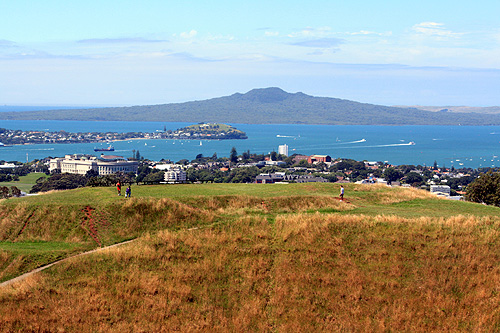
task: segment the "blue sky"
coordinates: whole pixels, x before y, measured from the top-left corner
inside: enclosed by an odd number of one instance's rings
[[[500,2],[496,0],[460,1],[370,1],[366,0],[340,1],[217,1],[153,1],[105,1],[15,0],[0,3],[0,105],[134,105],[167,103],[206,99],[275,85],[287,91],[387,105],[458,105],[485,106],[500,105],[500,19]]]

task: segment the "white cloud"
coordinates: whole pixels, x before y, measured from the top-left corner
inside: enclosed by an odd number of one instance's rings
[[[413,26],[412,29],[416,32],[421,35],[432,37],[443,38],[452,37],[450,38],[455,38],[459,37],[463,35],[462,33],[456,33],[449,30],[445,28],[443,23],[429,22],[423,22]]]
[[[218,35],[209,34],[207,38],[207,40],[212,41],[231,41],[235,40],[235,37],[232,35],[226,35],[216,34]]]
[[[302,38],[306,37],[311,38],[321,38],[329,36],[332,34],[331,29],[330,27],[323,27],[317,28],[307,27],[302,30],[297,32],[293,32],[289,34],[288,33],[288,37],[293,38]]]
[[[279,36],[279,32],[273,31],[266,31],[265,34],[266,37],[275,37]]]
[[[100,44],[112,44],[133,43],[153,43],[164,42],[167,40],[156,40],[141,38],[99,38],[101,39],[96,38],[94,39],[85,39],[77,41],[79,43]]]
[[[392,34],[393,33],[389,31],[389,32],[382,33],[371,31],[361,30],[357,32],[350,32],[346,34],[351,35],[363,35],[367,36],[368,35],[385,36],[391,36]]]
[[[292,43],[292,45],[305,47],[322,48],[334,48],[344,43],[344,40],[336,38],[323,38],[319,39],[315,39]]]
[[[4,48],[17,46],[15,45],[17,44],[13,42],[8,40],[4,40],[0,39],[0,48]]]
[[[183,32],[179,35],[183,38],[190,39],[190,38],[194,38],[198,33],[196,30],[192,30],[188,32]]]

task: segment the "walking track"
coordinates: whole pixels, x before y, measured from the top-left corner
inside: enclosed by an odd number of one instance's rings
[[[38,268],[34,270],[9,280],[0,283],[0,288],[8,286],[14,283],[19,282],[34,274],[44,270],[52,266],[73,258],[86,255],[115,247],[129,243],[135,241],[135,239],[119,243],[104,247],[95,249],[87,252],[82,253],[66,258],[59,260],[44,266]]]

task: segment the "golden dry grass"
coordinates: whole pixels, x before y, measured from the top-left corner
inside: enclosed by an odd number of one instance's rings
[[[104,206],[19,206],[4,206],[0,211],[0,223],[10,230],[4,232],[6,239],[12,239],[30,215],[30,225],[20,239],[55,239],[89,241],[81,226],[82,220],[90,210],[103,242],[140,235],[137,240],[129,244],[63,262],[22,282],[0,289],[0,331],[136,331],[140,332],[201,331],[274,331],[278,332],[343,331],[500,331],[500,218],[493,214],[484,216],[464,214],[431,215],[411,214],[416,209],[406,202],[430,205],[439,208],[447,202],[430,200],[426,192],[402,189],[388,191],[386,187],[350,187],[352,203],[340,202],[323,191],[317,194],[259,197],[246,195],[193,196],[177,200],[170,198],[133,198]],[[362,212],[385,211],[405,210],[405,217],[389,214],[360,214],[356,209],[363,206]],[[10,262],[9,272],[20,269],[22,257]],[[0,250],[0,263],[9,259],[9,254]]]
[[[244,216],[231,223],[193,230],[167,230],[145,234],[139,241],[83,258],[76,258],[57,267],[35,279],[1,291],[3,331],[21,330],[111,331],[279,331],[496,331],[500,323],[500,251],[497,246],[500,235],[500,218],[460,216],[446,218],[401,218],[393,216],[375,216],[301,213],[281,215],[272,223],[264,216]]]

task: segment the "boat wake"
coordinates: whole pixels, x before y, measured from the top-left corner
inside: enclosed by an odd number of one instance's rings
[[[34,151],[52,151],[55,149],[53,148],[41,148],[39,149],[27,149],[25,150]]]
[[[276,137],[281,138],[294,138],[294,136],[279,135],[276,135]]]
[[[371,146],[374,147],[386,147],[403,146],[411,146],[416,144],[413,142],[409,142],[407,143],[390,144],[382,145]]]
[[[359,143],[366,142],[366,139],[362,139],[360,140],[349,142],[346,143]]]
[[[361,143],[366,142],[366,139],[362,139],[360,140],[353,141],[347,142],[337,142],[337,144],[350,144]]]

